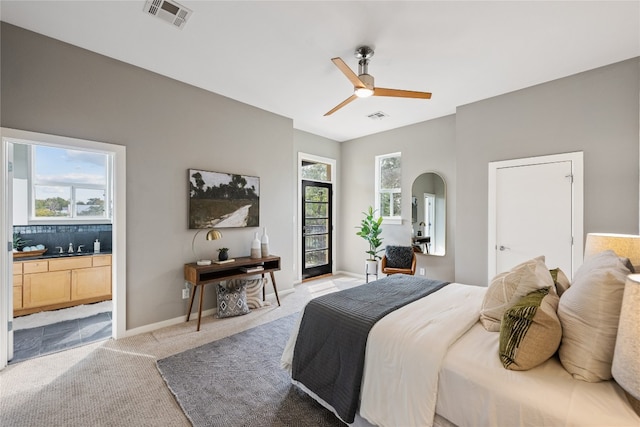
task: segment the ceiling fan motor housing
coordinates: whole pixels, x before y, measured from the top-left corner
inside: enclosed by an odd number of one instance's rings
[[[368,90],[369,89],[374,90],[374,77],[370,75],[365,73],[366,74],[360,74],[358,77]]]

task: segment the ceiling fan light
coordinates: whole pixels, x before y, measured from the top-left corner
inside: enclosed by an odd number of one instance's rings
[[[355,88],[354,93],[357,97],[363,98],[372,96],[374,92],[372,89],[364,87],[365,88]]]

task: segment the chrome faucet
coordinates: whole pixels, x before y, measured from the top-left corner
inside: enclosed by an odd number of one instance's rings
[[[69,243],[68,253],[72,253],[74,252],[73,245],[72,243]]]
[[[64,249],[60,246],[56,246],[56,249],[59,249],[59,252],[57,252],[61,254],[64,253],[63,250]]]
[[[77,248],[77,253],[81,253],[82,251],[82,247],[86,246],[84,245],[79,245]]]

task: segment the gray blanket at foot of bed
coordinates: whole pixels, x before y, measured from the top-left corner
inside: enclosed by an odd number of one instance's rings
[[[292,365],[292,377],[333,407],[337,414],[344,422],[352,423],[358,406],[364,364],[366,343],[369,331],[377,321],[389,313],[444,287],[447,282],[433,280],[398,274],[350,289],[322,296],[310,301],[305,308],[294,350]]]

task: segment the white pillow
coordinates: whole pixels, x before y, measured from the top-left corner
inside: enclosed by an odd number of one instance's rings
[[[571,286],[563,294],[558,305],[558,315],[562,324],[563,336],[559,351],[560,360],[565,369],[576,379],[591,382],[612,379],[611,368],[626,277],[631,272],[625,265],[629,260],[617,256],[613,251],[608,250],[596,254],[586,259],[576,273]]]
[[[551,275],[546,265],[544,256],[538,257],[515,266],[510,271],[501,273],[494,277],[485,294],[480,315],[480,320],[486,331],[499,332],[502,318],[506,310],[510,308],[524,296],[535,290],[550,287],[555,294],[555,286]]]

